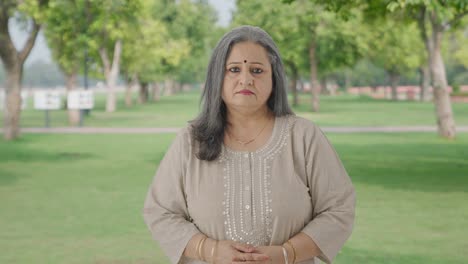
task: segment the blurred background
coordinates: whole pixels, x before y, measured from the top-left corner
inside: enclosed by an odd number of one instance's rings
[[[209,57],[218,40],[230,29],[245,24],[259,26],[268,32],[279,47],[287,75],[289,99],[295,113],[316,123],[324,130],[340,155],[356,188],[358,200],[354,233],[336,259],[336,263],[468,263],[468,187],[468,0],[367,0],[283,0],[224,0],[0,0],[0,108],[1,112],[0,170],[0,263],[170,263],[157,244],[153,242],[141,216],[144,197],[158,164],[178,130],[197,115]]]

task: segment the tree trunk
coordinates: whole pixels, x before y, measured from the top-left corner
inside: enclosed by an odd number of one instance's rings
[[[134,79],[136,75],[135,73],[132,77],[127,77],[126,80],[125,100],[125,106],[128,107],[128,108],[133,106],[133,93]]]
[[[128,82],[126,86],[125,97],[125,105],[128,109],[129,108],[133,106],[132,89],[133,84],[130,82]]]
[[[293,97],[293,101],[292,105],[294,106],[298,106],[299,102],[298,101],[297,80],[299,79],[298,75],[298,70],[295,64],[290,62],[291,63],[288,63],[291,70],[292,74],[290,82],[290,89],[292,93]]]
[[[152,85],[152,99],[154,102],[158,102],[160,99],[160,88],[159,83],[155,82]]]
[[[430,81],[430,69],[428,65],[426,64],[424,65],[423,65],[419,68],[420,76],[420,101],[428,101],[429,97]]]
[[[180,82],[176,81],[174,85],[174,89],[175,93],[180,93],[181,89],[182,86]]]
[[[392,99],[393,101],[397,101],[398,99],[398,86],[400,78],[400,75],[397,73],[393,71],[389,71],[389,77],[392,94]]]
[[[148,102],[149,96],[149,84],[146,82],[142,82],[140,86],[139,95],[139,102],[142,104],[144,104]]]
[[[312,111],[317,112],[319,112],[319,103],[320,85],[318,79],[317,72],[317,68],[318,62],[316,56],[316,44],[315,39],[312,39],[312,40],[309,46],[309,50],[310,72],[311,88],[312,98]]]
[[[20,126],[19,128],[21,109],[21,88],[23,65],[30,52],[34,45],[38,33],[40,29],[40,25],[33,20],[33,27],[21,51],[17,51],[11,39],[8,27],[9,15],[8,7],[2,6],[6,9],[0,11],[0,57],[6,73],[5,105],[3,114],[4,116],[3,122],[4,138],[7,140],[12,140],[18,138],[20,134]]]
[[[20,120],[21,108],[21,90],[22,70],[22,66],[17,65],[11,69],[6,69],[7,76],[6,77],[5,105],[4,110],[4,138],[7,140],[11,140],[15,139],[19,136],[20,130],[19,124]]]
[[[443,34],[443,29],[434,21],[432,21],[433,25],[432,34],[433,48],[433,52],[431,55],[431,65],[430,65],[433,83],[434,100],[437,120],[438,130],[439,135],[446,138],[453,139],[456,135],[454,117],[453,119],[452,107],[449,94],[447,90],[447,84],[445,68],[441,52],[441,45]]]
[[[167,79],[165,80],[164,89],[164,95],[165,95],[169,96],[173,94],[174,90],[174,81],[171,79]]]
[[[345,70],[345,84],[344,82],[345,88],[346,93],[351,86],[351,71],[349,70]]]
[[[445,68],[441,52],[441,45],[444,29],[439,18],[433,13],[428,13],[426,9],[423,7],[420,12],[418,23],[422,39],[426,47],[432,81],[433,93],[438,130],[439,135],[446,138],[452,139],[456,137],[455,125],[450,98],[447,89],[447,84]],[[432,27],[431,30],[427,30],[426,22],[428,17]],[[429,36],[429,32],[433,33]]]
[[[69,109],[67,110],[68,114],[68,120],[69,126],[79,126],[80,122],[80,110],[78,109]],[[77,72],[75,71],[71,73],[66,73],[66,84],[67,94],[72,91],[76,89],[77,77]]]
[[[324,77],[320,79],[320,93],[323,94],[329,94],[329,91],[327,85],[327,79],[328,78]]]
[[[117,40],[114,46],[114,54],[112,64],[111,64],[109,59],[105,48],[100,48],[99,51],[101,58],[103,62],[105,75],[106,79],[107,89],[106,112],[114,112],[116,109],[116,95],[115,88],[119,71],[120,63],[120,59],[122,48],[121,40]]]

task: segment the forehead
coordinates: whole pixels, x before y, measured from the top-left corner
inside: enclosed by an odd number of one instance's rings
[[[242,42],[234,45],[231,49],[231,51],[227,59],[226,63],[235,62],[242,62],[246,61],[249,62],[260,62],[265,64],[269,63],[268,55],[266,49],[260,45],[255,43],[249,42]]]

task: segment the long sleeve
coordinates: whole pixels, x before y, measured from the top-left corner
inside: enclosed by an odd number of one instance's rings
[[[157,241],[164,252],[169,258],[172,263],[179,263],[186,245],[193,235],[199,232],[196,226],[191,222],[187,207],[186,196],[184,190],[184,177],[187,166],[187,161],[190,154],[190,137],[188,129],[183,129],[176,138],[162,160],[147,194],[143,210],[144,219],[152,235],[153,239]]]
[[[306,155],[306,169],[308,183],[313,209],[313,218],[305,227],[302,231],[313,239],[322,252],[319,258],[326,263],[331,263],[351,234],[354,222],[355,212],[355,192],[350,179],[337,154],[323,133],[315,124],[311,129],[308,148]]]

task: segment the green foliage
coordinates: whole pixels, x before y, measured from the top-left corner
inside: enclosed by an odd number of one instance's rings
[[[302,74],[307,75],[309,66],[309,46],[312,41],[316,42],[317,47],[316,52],[319,73],[323,76],[340,69],[354,65],[366,50],[365,33],[360,31],[358,26],[361,15],[355,10],[351,12],[352,16],[345,20],[326,10],[323,6],[315,4],[311,1],[295,1],[290,4],[281,3],[272,0],[268,1],[237,1],[237,11],[234,16],[234,25],[249,24],[261,27],[269,33],[277,43],[280,49],[283,58],[291,73],[291,68],[298,68]]]
[[[155,16],[158,5],[153,1],[143,1],[140,15],[138,17],[138,23],[126,32],[122,58],[122,71],[128,77],[135,75],[143,82],[147,82],[157,81],[163,78],[164,72],[164,65],[171,65],[175,67],[180,64],[182,57],[188,55],[189,46],[186,40],[176,40],[171,37],[166,23],[160,18]]]
[[[419,35],[418,29],[415,23],[407,24],[400,23],[394,20],[384,20],[373,23],[369,26],[369,30],[373,36],[370,40],[370,48],[368,54],[369,58],[377,65],[383,68],[387,71],[398,75],[407,74],[413,71],[423,63],[425,58],[423,51],[424,51],[424,47]]]
[[[86,14],[86,2],[82,0],[80,1],[50,1],[48,10],[45,31],[45,35],[55,61],[66,74],[77,73],[84,60],[84,53],[87,46],[88,38],[86,32],[87,23]]]
[[[180,82],[185,83],[202,82],[205,76],[208,59],[215,44],[221,35],[221,33],[216,24],[217,17],[216,12],[213,8],[207,1],[198,0],[198,1],[183,0],[174,2],[165,7],[166,11],[158,15],[166,22],[171,38],[179,42],[188,45],[186,53],[181,53],[180,62],[175,65],[170,63],[166,63],[166,70],[168,74]],[[155,13],[161,13],[159,8]]]
[[[250,25],[259,26],[269,33],[278,46],[283,60],[286,66],[286,70],[292,74],[293,71],[298,71],[307,74],[307,66],[308,62],[307,49],[308,39],[304,32],[304,28],[300,27],[299,22],[295,13],[296,6],[289,5],[278,3],[274,0],[268,0],[266,1],[237,1],[237,10],[233,18],[233,26],[238,26],[246,24]]]
[[[385,70],[382,68],[377,66],[367,59],[363,59],[356,64],[351,70],[351,86],[358,86],[367,87],[365,86],[375,87],[383,85],[386,85],[386,80],[387,78]]]
[[[47,7],[49,0],[26,0],[22,1],[12,1],[18,3],[18,7],[17,11],[19,11],[21,15],[25,15],[29,18],[33,19],[39,24],[41,24],[45,22],[47,18]]]
[[[468,71],[468,19],[467,19],[465,28],[463,30],[455,31],[452,36],[454,37],[450,39],[451,41],[450,45],[451,44],[455,46],[453,56],[455,60],[457,63],[463,65]]]

